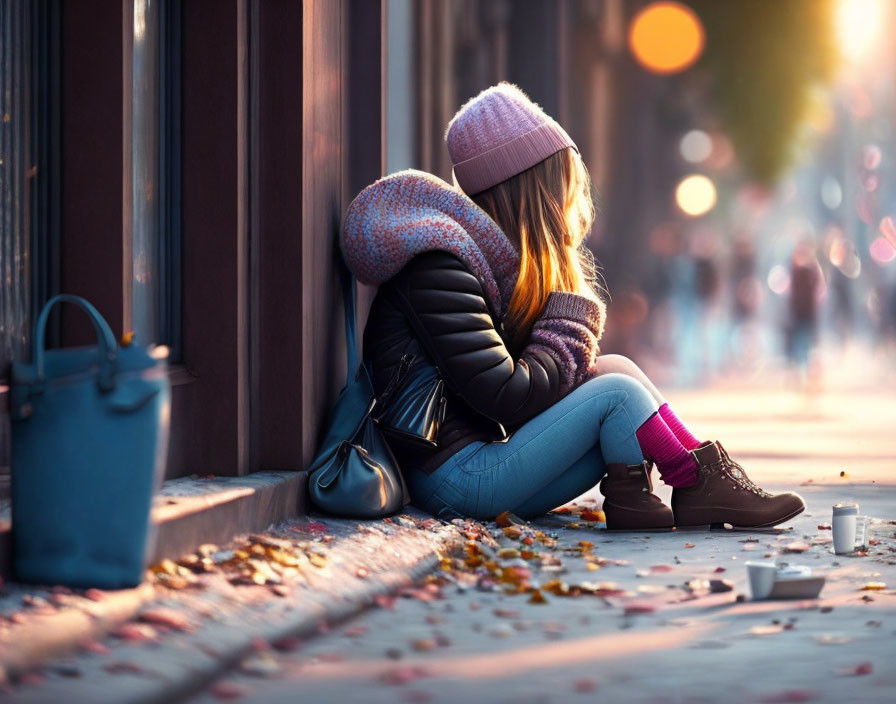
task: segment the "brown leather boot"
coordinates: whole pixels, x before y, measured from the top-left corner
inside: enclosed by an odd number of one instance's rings
[[[616,530],[672,529],[674,523],[673,511],[652,493],[651,471],[652,464],[646,460],[639,465],[627,465],[620,463],[607,464],[607,474],[600,483],[600,491],[606,497],[603,506],[607,521],[607,530]]]
[[[686,488],[677,487],[673,489],[671,502],[677,527],[709,526],[728,523],[736,528],[758,528],[771,527],[794,517],[805,509],[805,504],[799,495],[791,492],[773,495],[756,486],[747,476],[742,467],[731,459],[718,441],[708,441],[690,451],[697,464],[697,479],[695,484]]]

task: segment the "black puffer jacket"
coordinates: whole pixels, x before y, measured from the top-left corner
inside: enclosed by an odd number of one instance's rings
[[[379,286],[364,333],[363,356],[371,371],[376,393],[381,395],[404,352],[427,353],[441,371],[447,390],[446,417],[439,435],[437,448],[422,451],[392,443],[402,467],[417,467],[429,472],[472,440],[499,441],[595,373],[605,310],[604,302],[567,292],[551,291],[523,350],[507,349],[500,324],[505,319],[519,277],[520,253],[498,225],[470,198],[435,175],[407,169],[384,177],[362,190],[349,205],[339,243],[347,265],[361,282]]]
[[[439,435],[437,449],[423,451],[402,443],[390,442],[401,467],[415,466],[430,473],[449,457],[474,440],[501,441],[507,434],[559,400],[563,396],[561,371],[554,357],[542,348],[533,344],[517,354],[505,345],[500,324],[496,327],[494,313],[489,309],[481,283],[458,257],[446,251],[430,251],[417,255],[395,276],[381,285],[373,302],[363,337],[363,356],[372,371],[376,394],[382,393],[403,354],[422,350],[440,369],[447,391],[446,416]],[[552,307],[562,316],[562,298],[557,298]]]

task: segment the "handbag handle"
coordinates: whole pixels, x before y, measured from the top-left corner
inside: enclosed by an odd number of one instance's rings
[[[44,367],[45,339],[45,330],[51,309],[58,303],[63,302],[73,303],[82,309],[90,318],[98,338],[99,345],[99,372],[98,385],[101,390],[106,391],[115,388],[115,380],[114,376],[117,357],[117,343],[111,328],[95,307],[82,297],[70,294],[58,294],[50,299],[43,308],[37,322],[34,346],[34,363],[36,370],[36,382],[33,389],[37,394],[41,391],[45,382]]]

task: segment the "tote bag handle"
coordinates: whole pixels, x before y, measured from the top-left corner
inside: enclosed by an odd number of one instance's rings
[[[82,309],[90,318],[98,338],[99,363],[99,372],[98,385],[101,390],[108,391],[115,387],[115,369],[117,358],[117,344],[114,334],[105,320],[93,305],[81,297],[70,294],[60,294],[53,297],[45,304],[37,321],[34,346],[34,363],[36,375],[35,383],[32,387],[32,393],[40,393],[45,382],[45,331],[50,312],[57,303],[64,302],[73,303]]]

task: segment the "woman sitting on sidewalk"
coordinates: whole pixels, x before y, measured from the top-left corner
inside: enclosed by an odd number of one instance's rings
[[[514,85],[502,82],[465,103],[448,125],[447,141],[458,189],[425,172],[410,170],[387,176],[364,189],[350,205],[340,243],[347,263],[362,282],[380,285],[364,332],[363,353],[372,370],[375,390],[380,394],[405,351],[422,349],[440,370],[448,393],[447,408],[436,449],[428,451],[391,442],[415,505],[445,519],[463,516],[490,520],[506,510],[526,518],[540,515],[571,500],[600,483],[609,529],[667,528],[725,523],[743,527],[769,527],[802,513],[806,505],[796,493],[772,495],[757,487],[718,442],[699,442],[670,409],[652,383],[632,361],[617,355],[598,356],[606,306],[592,287],[594,262],[583,244],[594,218],[590,179],[576,147],[565,131]],[[654,462],[662,479],[673,487],[671,511],[652,492],[650,473]]]

